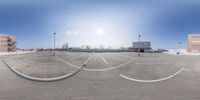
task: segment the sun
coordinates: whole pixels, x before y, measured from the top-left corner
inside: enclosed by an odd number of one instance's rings
[[[97,29],[96,32],[99,36],[100,35],[104,34],[104,30],[102,29]]]

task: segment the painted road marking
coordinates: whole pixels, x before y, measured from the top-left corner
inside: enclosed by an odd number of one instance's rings
[[[108,63],[105,58],[101,55],[99,55],[106,65],[107,63],[108,65]]]
[[[115,67],[108,68],[102,69],[93,69],[83,68],[83,70],[88,71],[104,71],[116,69],[121,67],[129,63],[135,59],[132,59],[122,64]]]
[[[92,60],[93,55],[91,55],[84,63],[83,65],[86,65],[91,58]]]
[[[136,79],[125,76],[121,74],[120,75],[121,77],[131,81],[145,83],[149,83],[158,82],[162,81],[167,80],[174,77],[180,73],[185,69],[183,68],[182,68],[175,73],[174,74],[167,77],[161,79],[151,80],[144,80]]]
[[[20,72],[14,68],[9,66],[4,60],[1,56],[1,59],[6,66],[13,72],[19,76],[26,79],[33,81],[44,82],[50,82],[59,81],[70,77],[78,73],[83,67],[82,67],[76,71],[72,71],[62,76],[50,78],[41,78],[30,76]]]
[[[116,69],[121,67],[129,63],[135,59],[134,57],[133,59],[131,59],[126,62],[115,67],[108,68],[102,69],[94,69],[84,68],[81,70],[90,71],[104,71]],[[62,61],[65,63],[66,63],[76,68],[81,68],[81,67],[74,65],[64,60],[63,59],[63,58],[56,56],[57,57]],[[90,58],[91,59],[89,56],[88,60]]]
[[[80,67],[75,65],[68,62],[64,60],[62,60],[64,59],[57,56],[56,57],[65,63],[72,66],[76,68],[82,68]]]

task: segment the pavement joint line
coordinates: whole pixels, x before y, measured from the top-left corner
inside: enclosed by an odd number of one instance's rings
[[[2,61],[8,68],[9,69],[17,75],[25,79],[38,82],[53,82],[60,81],[73,76],[79,72],[79,70],[80,72],[83,67],[79,68],[78,70],[73,73],[72,74],[73,71],[66,74],[62,76],[50,78],[40,78],[27,75],[25,75],[25,74],[20,72],[14,68],[9,66],[4,60],[2,57],[0,57]]]
[[[146,65],[153,64],[151,65],[158,64],[169,64],[169,62],[164,62],[152,63],[153,62],[149,63],[151,62],[146,63],[134,62],[136,64]]]
[[[151,80],[144,80],[136,79],[125,76],[121,74],[119,75],[123,78],[131,81],[137,82],[144,83],[153,83],[167,80],[176,76],[180,73],[186,69],[184,68],[179,69],[176,73],[175,73],[167,77],[159,79]]]

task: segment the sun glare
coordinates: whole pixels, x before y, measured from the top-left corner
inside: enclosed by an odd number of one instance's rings
[[[104,30],[100,29],[99,29],[95,32],[99,35],[100,35],[104,34]]]

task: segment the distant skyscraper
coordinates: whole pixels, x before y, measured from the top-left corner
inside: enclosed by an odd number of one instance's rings
[[[87,50],[90,50],[91,48],[88,44],[86,47]]]
[[[69,46],[68,48],[68,43],[64,43],[66,44],[63,44],[63,49],[64,49],[68,50]]]
[[[103,49],[103,45],[100,45],[100,49]]]

